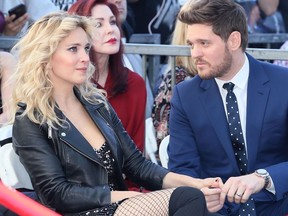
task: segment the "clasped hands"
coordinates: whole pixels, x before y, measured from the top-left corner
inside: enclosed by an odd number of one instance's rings
[[[204,187],[200,189],[204,194],[209,212],[216,212],[220,210],[223,206],[226,199],[230,202],[240,203],[244,203],[248,200],[251,195],[260,191],[264,186],[264,179],[260,178],[253,173],[251,174],[234,177],[230,177],[224,184],[220,178],[216,178],[211,185],[211,178],[204,179],[203,182]]]

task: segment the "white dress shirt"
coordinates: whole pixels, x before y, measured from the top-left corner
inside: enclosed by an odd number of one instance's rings
[[[215,78],[215,80],[217,84],[222,98],[223,104],[227,118],[228,121],[226,104],[226,100],[227,90],[223,88],[223,84],[226,83],[231,82],[235,84],[233,91],[236,96],[238,104],[239,113],[241,124],[245,145],[247,156],[248,158],[246,139],[246,117],[247,97],[247,89],[249,73],[249,62],[247,57],[245,54],[245,61],[242,67],[238,73],[230,80],[229,81],[225,81]]]

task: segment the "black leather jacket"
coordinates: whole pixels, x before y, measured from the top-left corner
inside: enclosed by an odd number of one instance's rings
[[[69,128],[52,129],[52,138],[48,138],[48,125],[41,126],[30,121],[26,116],[22,118],[18,115],[25,109],[25,104],[22,104],[22,109],[16,115],[16,119],[13,128],[13,146],[20,158],[20,160],[30,175],[33,186],[41,202],[45,205],[61,213],[78,212],[106,205],[111,203],[111,195],[108,183],[108,178],[106,170],[101,164],[98,157],[91,147],[75,127],[71,123]],[[86,109],[95,123],[103,134],[112,151],[119,166],[116,174],[121,190],[127,190],[122,173],[146,188],[152,190],[161,189],[164,176],[169,172],[167,170],[148,161],[144,158],[124,129],[120,121],[111,106],[109,106],[109,113],[103,104],[92,105],[78,95],[78,98]],[[58,111],[58,116],[63,117],[62,113]]]

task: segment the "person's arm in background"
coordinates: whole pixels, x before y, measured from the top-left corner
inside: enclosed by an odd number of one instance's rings
[[[21,30],[25,24],[28,19],[28,15],[27,13],[20,17],[14,21],[13,21],[16,15],[12,14],[14,15],[9,16],[9,15],[5,17],[2,12],[1,10],[0,12],[0,34],[2,33],[3,35],[10,36],[16,36]]]
[[[7,104],[10,97],[11,97],[13,85],[12,81],[10,79],[11,76],[14,71],[16,62],[14,57],[10,53],[6,52],[0,52],[0,59],[1,85],[1,98],[3,107],[3,111],[0,115],[0,126],[7,121],[8,113],[8,109]]]
[[[268,16],[274,13],[274,11],[275,13],[279,4],[279,0],[258,0],[257,2],[259,7],[261,11],[263,11],[266,16]]]
[[[277,11],[277,8],[279,4],[279,0],[258,0],[257,3],[252,9],[249,15],[248,23],[252,32],[253,32],[254,26],[261,18],[263,19],[267,16],[271,15]]]
[[[2,12],[1,10],[0,12],[0,35],[3,31],[5,26],[5,18],[3,13]]]

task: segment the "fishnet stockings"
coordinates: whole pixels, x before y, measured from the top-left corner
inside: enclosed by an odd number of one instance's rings
[[[118,207],[114,215],[117,216],[128,216],[126,215],[133,216],[135,215],[140,216],[149,216],[153,215],[162,216],[168,216],[169,202],[172,193],[174,189],[165,189],[139,195],[128,199],[122,202]]]

